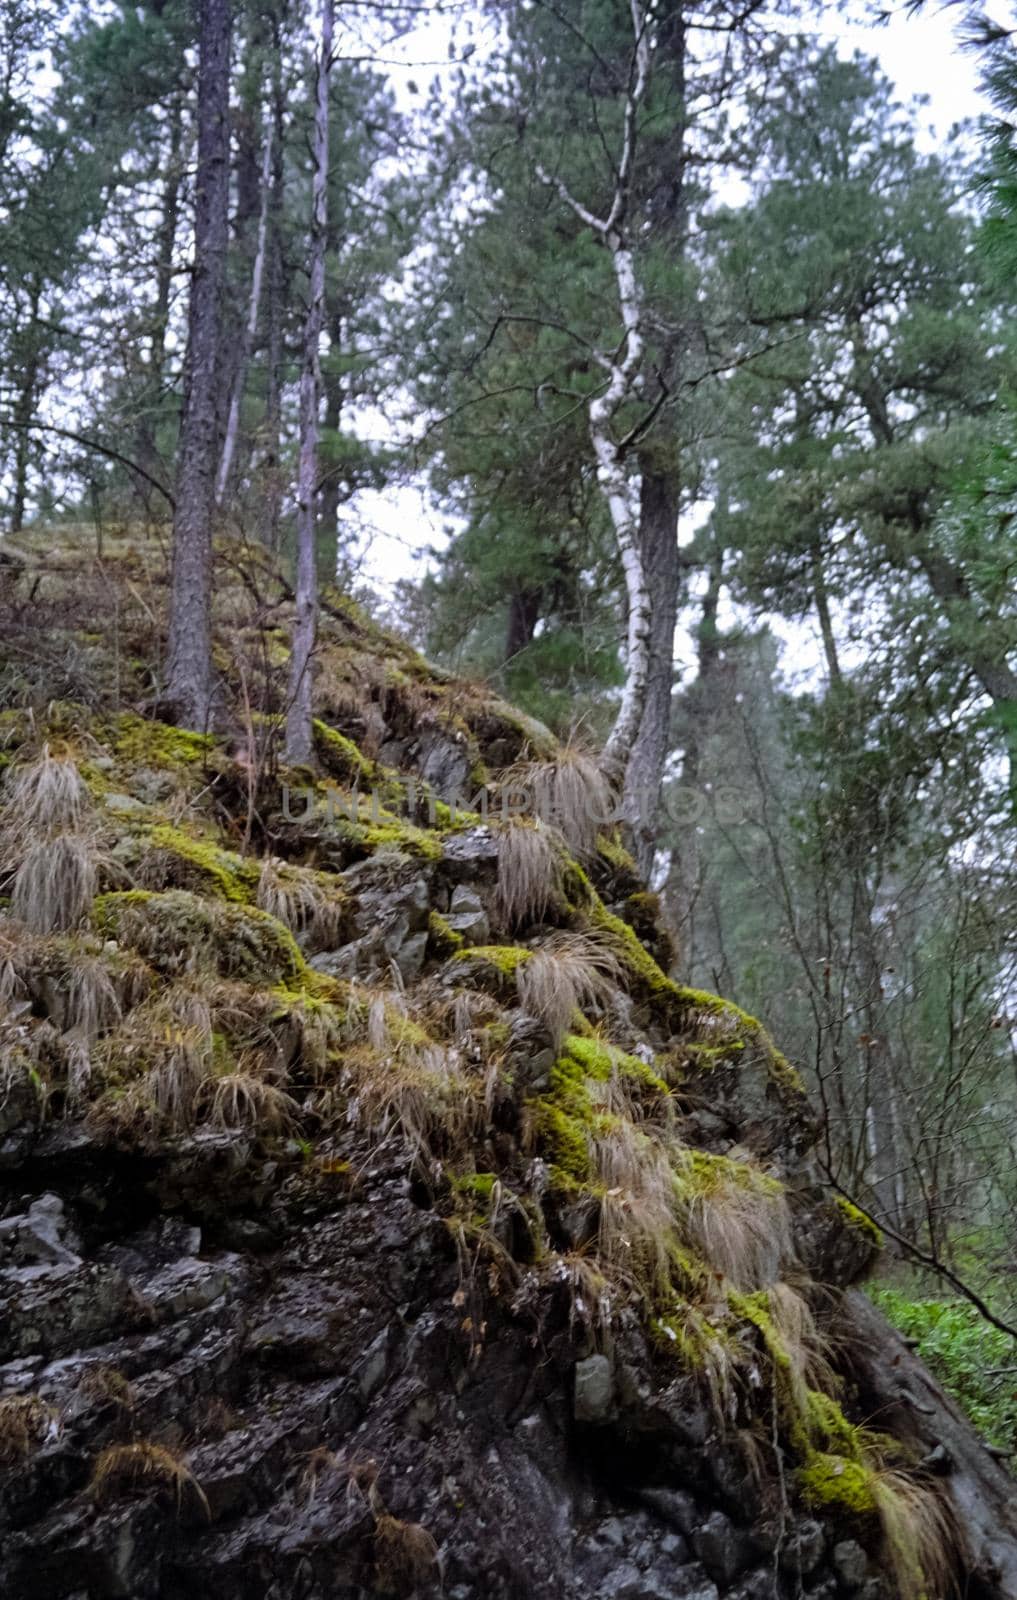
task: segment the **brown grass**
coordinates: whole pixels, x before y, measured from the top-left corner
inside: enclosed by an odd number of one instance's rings
[[[440,1575],[440,1559],[437,1545],[431,1534],[420,1524],[403,1521],[387,1513],[382,1513],[376,1517],[374,1536],[377,1586],[381,1592],[398,1596],[412,1596],[422,1585],[435,1581]]]
[[[498,833],[498,876],[496,902],[499,916],[508,928],[513,929],[542,921],[561,894],[562,872],[560,850],[552,833],[544,824],[513,820],[503,826]]]
[[[300,1109],[296,1101],[281,1089],[249,1072],[237,1071],[204,1082],[197,1097],[197,1110],[204,1123],[220,1132],[245,1132],[267,1137],[280,1136],[291,1129]]]
[[[31,931],[43,934],[72,929],[81,925],[91,907],[98,885],[97,857],[93,839],[87,835],[67,833],[51,838],[39,838],[27,846],[14,875],[11,892],[11,914]]]
[[[872,1474],[871,1485],[883,1528],[884,1544],[895,1600],[950,1600],[959,1593],[958,1582],[960,1541],[955,1519],[950,1507],[933,1485],[920,1483],[900,1471],[882,1468]]]
[[[615,955],[604,945],[582,935],[563,934],[554,937],[534,952],[530,960],[520,964],[515,975],[521,1008],[545,1024],[557,1052],[570,1029],[575,1011],[606,1004],[613,990],[621,981],[621,970]]]
[[[521,762],[509,770],[505,780],[513,787],[521,787],[533,794],[535,812],[544,823],[559,830],[573,855],[586,860],[595,852],[598,833],[610,825],[616,808],[611,787],[593,756],[576,745],[568,744],[554,760]]]
[[[60,1430],[58,1411],[36,1395],[19,1395],[0,1398],[0,1464],[8,1466],[15,1465],[41,1446],[48,1439],[56,1437]]]
[[[118,1499],[142,1496],[153,1491],[162,1498],[172,1497],[179,1512],[188,1499],[195,1502],[210,1516],[208,1501],[199,1484],[184,1462],[167,1448],[147,1441],[111,1446],[102,1451],[94,1465],[89,1487],[98,1506],[105,1507]]]
[[[266,857],[261,870],[256,897],[257,905],[281,922],[309,948],[324,949],[333,948],[342,941],[344,911],[338,884],[329,882],[323,874],[286,864],[273,857]]]

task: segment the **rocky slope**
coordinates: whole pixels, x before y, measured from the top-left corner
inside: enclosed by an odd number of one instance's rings
[[[1010,1480],[853,1285],[879,1249],[871,1227],[815,1181],[816,1123],[795,1072],[752,1017],[671,979],[669,943],[613,829],[590,820],[604,802],[593,766],[481,688],[452,681],[328,594],[316,677],[318,770],[285,772],[277,750],[290,596],[264,555],[234,546],[220,552],[216,595],[223,731],[203,738],[160,723],[154,698],[164,621],[165,554],[158,544],[114,538],[98,557],[67,536],[0,559],[2,835],[0,1007],[0,1588],[5,1596],[448,1597],[452,1600],[748,1600],[753,1597],[1017,1596],[1017,1535]],[[463,790],[492,797],[489,816],[449,807]]]

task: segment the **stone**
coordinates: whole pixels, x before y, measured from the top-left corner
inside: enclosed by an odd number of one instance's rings
[[[854,1540],[844,1540],[835,1544],[831,1556],[831,1564],[836,1575],[847,1588],[857,1588],[864,1582],[868,1571],[868,1557],[863,1548]]]
[[[826,1547],[826,1534],[821,1524],[813,1519],[805,1519],[795,1524],[781,1546],[779,1560],[782,1568],[795,1574],[807,1577],[814,1572],[822,1560]]]
[[[612,1364],[606,1356],[598,1353],[576,1363],[574,1381],[574,1415],[577,1422],[596,1425],[606,1423],[614,1412],[615,1396],[614,1374]]]
[[[745,1532],[736,1528],[731,1519],[722,1512],[716,1511],[693,1533],[691,1541],[694,1552],[709,1574],[722,1584],[727,1585],[749,1565],[753,1552],[751,1541]]]
[[[103,803],[107,810],[122,815],[139,812],[146,809],[144,802],[129,794],[117,792],[111,792],[103,795]]]
[[[697,1502],[692,1495],[682,1490],[655,1486],[641,1488],[638,1492],[639,1500],[667,1523],[686,1536],[692,1535],[703,1519],[703,1514]]]

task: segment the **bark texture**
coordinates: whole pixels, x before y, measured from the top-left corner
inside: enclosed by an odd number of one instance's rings
[[[300,391],[300,442],[297,499],[297,545],[296,612],[293,632],[286,737],[286,758],[293,765],[310,763],[313,751],[312,706],[312,662],[317,626],[317,581],[315,540],[319,413],[321,382],[319,347],[323,324],[325,296],[325,263],[329,145],[329,88],[334,18],[334,0],[322,0],[322,33],[317,78],[308,309],[305,329]]]
[[[649,877],[655,855],[661,782],[670,739],[674,641],[678,598],[680,564],[677,540],[679,497],[677,472],[655,471],[648,462],[640,474],[640,549],[646,584],[651,598],[648,671],[643,714],[626,769],[623,810],[631,829],[637,867],[642,876]]]
[[[198,146],[195,207],[194,256],[173,535],[173,569],[166,698],[182,725],[204,729],[212,717],[213,683],[210,616],[214,482],[218,442],[216,403],[228,234],[229,136],[229,88],[231,21],[229,0],[201,0],[199,15]]]

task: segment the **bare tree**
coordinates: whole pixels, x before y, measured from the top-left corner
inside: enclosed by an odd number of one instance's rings
[[[216,406],[228,237],[230,44],[231,40],[230,0],[199,0],[198,144],[195,195],[194,254],[173,534],[173,563],[166,698],[181,723],[202,730],[211,720],[213,695],[211,632],[212,525],[218,440]]]
[[[315,543],[316,501],[321,380],[319,348],[324,319],[328,165],[329,161],[329,90],[334,22],[334,0],[321,0],[321,42],[317,76],[308,307],[305,326],[299,404],[300,447],[298,467],[296,609],[292,640],[289,700],[286,729],[286,759],[293,765],[310,762],[313,750],[311,665],[316,636],[318,606]]]

